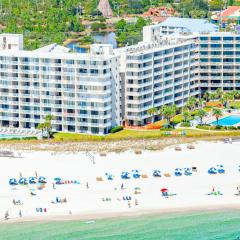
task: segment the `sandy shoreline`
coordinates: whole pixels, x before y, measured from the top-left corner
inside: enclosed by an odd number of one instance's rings
[[[36,223],[43,222],[68,221],[85,221],[90,223],[98,220],[112,219],[127,218],[146,217],[157,216],[169,217],[173,216],[176,217],[177,215],[182,216],[182,214],[186,215],[191,214],[198,214],[216,212],[235,211],[233,210],[240,211],[240,205],[238,204],[232,205],[224,204],[218,206],[212,205],[200,206],[169,209],[149,209],[138,211],[140,210],[135,210],[131,212],[113,212],[89,213],[77,215],[67,215],[36,217],[27,217],[20,219],[21,218],[10,219],[6,221],[4,220],[0,220],[0,224],[5,224],[24,223],[28,222],[31,223],[38,222]]]
[[[240,142],[235,140],[232,144],[220,142],[200,142],[194,143],[195,149],[189,150],[186,144],[181,144],[182,152],[175,151],[173,146],[165,148],[159,151],[149,151],[145,150],[138,156],[134,150],[123,152],[108,152],[106,156],[102,156],[98,153],[91,151],[92,156],[94,156],[94,163],[85,152],[43,151],[23,150],[13,151],[16,156],[21,152],[21,158],[0,157],[0,223],[9,223],[31,221],[92,220],[109,218],[132,217],[147,215],[156,215],[192,212],[229,210],[240,209],[240,196],[236,195],[236,189],[240,184]],[[18,185],[14,188],[8,184],[10,178],[20,179],[20,175],[27,179],[36,173],[40,176],[46,176],[47,184],[43,189],[39,189],[37,184]],[[176,168],[186,169],[194,167],[198,170],[190,176],[184,174],[179,177],[174,174]],[[223,165],[226,170],[225,174],[218,174],[212,175],[208,174],[208,168]],[[167,188],[172,195],[166,199],[161,193],[162,188]],[[53,186],[56,177],[63,179],[65,184]],[[137,179],[133,177],[133,170],[137,168],[142,175]],[[162,177],[154,177],[152,172],[158,168],[161,172]],[[121,174],[126,171],[130,173],[130,179],[122,179]],[[57,203],[57,198],[63,199],[68,198],[66,203]],[[20,200],[23,204],[15,206],[12,200]],[[8,210],[10,219],[4,221],[4,214]],[[114,180],[109,180],[106,174],[112,174]],[[219,195],[209,195],[212,191],[222,193]],[[39,208],[47,211],[38,211]],[[21,210],[22,217],[18,216]],[[135,191],[140,188],[140,193]],[[126,201],[126,197],[132,197]],[[37,193],[32,196],[32,192]]]

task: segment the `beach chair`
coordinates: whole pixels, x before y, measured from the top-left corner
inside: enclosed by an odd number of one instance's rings
[[[142,174],[141,177],[145,179],[149,177],[148,176],[147,174]]]
[[[169,173],[164,173],[164,176],[167,177],[171,177],[171,174]]]
[[[101,177],[96,177],[96,180],[99,181],[103,181],[103,178]]]
[[[175,147],[175,151],[182,151],[181,147],[177,146]]]

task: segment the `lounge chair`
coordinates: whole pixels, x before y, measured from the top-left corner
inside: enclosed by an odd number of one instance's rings
[[[103,178],[101,177],[96,177],[96,180],[99,181],[103,181]]]
[[[177,146],[175,147],[175,151],[182,151],[181,147]]]
[[[191,150],[196,148],[193,146],[195,145],[187,145],[187,148]]]
[[[164,176],[167,177],[171,177],[171,174],[169,173],[164,173]]]
[[[142,174],[141,177],[144,178],[148,178],[148,175],[146,174]]]

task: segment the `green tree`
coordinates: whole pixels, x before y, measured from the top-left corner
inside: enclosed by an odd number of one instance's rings
[[[204,108],[205,100],[203,98],[199,98],[197,103],[199,108],[202,109]]]
[[[152,124],[154,121],[154,116],[157,112],[157,108],[153,107],[149,109],[148,109],[147,113],[152,117]]]
[[[219,118],[223,115],[222,110],[218,108],[213,108],[212,112],[213,116],[215,116],[217,122],[217,126],[218,124]]]
[[[203,119],[206,115],[207,117],[207,112],[205,110],[201,109],[199,111],[198,109],[196,116],[197,116],[201,119],[200,120],[201,125],[203,123]]]
[[[219,88],[218,88],[215,93],[216,94],[216,98],[221,99],[219,98],[223,97],[223,91]]]
[[[46,115],[44,123],[42,123],[38,124],[37,129],[41,130],[42,132],[42,136],[44,132],[47,132],[47,135],[49,139],[52,135],[52,120],[54,120],[54,116],[50,114],[49,114],[47,115]]]
[[[188,100],[186,105],[189,109],[191,111],[194,109],[197,103],[197,99],[193,97],[190,97]]]
[[[165,118],[167,121],[167,125],[170,125],[170,121],[172,117],[173,118],[176,114],[176,105],[165,105],[161,108],[160,113],[162,114],[163,118]]]
[[[203,97],[206,101],[207,102],[208,102],[210,98],[210,94],[209,91],[206,91],[203,96]]]
[[[189,122],[191,115],[188,109],[184,109],[182,113],[183,118],[183,122]]]

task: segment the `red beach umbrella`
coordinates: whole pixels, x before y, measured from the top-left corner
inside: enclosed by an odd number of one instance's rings
[[[163,192],[167,192],[169,190],[165,188],[163,188],[159,191]]]

